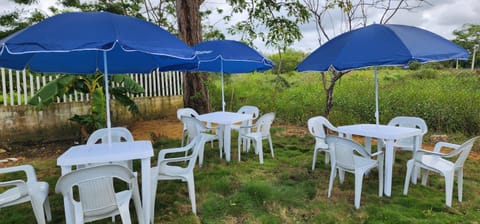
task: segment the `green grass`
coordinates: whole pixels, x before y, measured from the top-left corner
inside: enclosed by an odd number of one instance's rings
[[[278,130],[273,138],[275,153],[275,158],[271,158],[265,143],[265,164],[259,164],[258,157],[252,152],[242,154],[242,161],[238,162],[236,150],[232,151],[232,161],[228,162],[219,158],[217,145],[212,149],[208,143],[205,149],[204,167],[195,167],[195,183],[198,215],[194,216],[191,212],[186,183],[179,181],[161,181],[156,194],[155,223],[477,223],[480,218],[480,178],[479,173],[480,161],[472,159],[467,160],[465,167],[463,202],[459,203],[456,199],[457,194],[455,186],[453,204],[451,208],[444,206],[444,196],[443,177],[436,175],[430,175],[428,186],[411,185],[407,196],[402,195],[406,160],[411,156],[409,152],[401,152],[397,153],[395,162],[391,197],[378,197],[378,184],[377,171],[373,171],[364,179],[360,210],[356,210],[353,205],[354,191],[354,176],[347,173],[344,184],[335,181],[331,199],[327,197],[329,166],[324,164],[323,153],[319,155],[315,171],[311,171],[313,139],[309,136],[286,136],[282,130]],[[52,207],[53,223],[64,223],[63,203],[60,195],[54,193],[54,186],[60,174],[60,168],[55,166],[55,159],[33,162],[39,179],[50,183],[50,202]],[[1,223],[34,223],[34,217],[30,205],[26,203],[22,205],[3,208],[0,213]],[[180,140],[162,139],[155,144],[157,150],[180,145]],[[111,223],[109,218],[95,223]],[[232,143],[232,149],[237,148],[235,139]],[[135,213],[132,207],[132,219]],[[134,164],[139,169],[139,163]]]

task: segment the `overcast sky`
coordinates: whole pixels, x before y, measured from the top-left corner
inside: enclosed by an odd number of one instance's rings
[[[433,5],[426,5],[421,8],[417,9],[413,12],[401,11],[389,22],[392,23],[416,26],[430,31],[449,39],[453,38],[453,31],[462,27],[462,25],[467,23],[480,24],[480,0],[429,0]],[[313,24],[304,24],[301,28],[304,38],[300,41],[294,44],[293,48],[301,51],[310,52],[314,50],[319,46],[318,39],[318,35]],[[224,0],[206,0],[202,7],[217,8],[225,8],[225,12],[229,10],[228,6]],[[210,18],[210,23],[215,25],[219,29],[225,32],[228,25],[223,22],[220,15],[215,15]],[[48,7],[55,4],[56,0],[38,0],[38,4],[37,8],[48,13]],[[8,0],[0,0],[0,13],[16,6]],[[274,49],[266,49],[260,41],[256,41],[254,46],[264,53],[272,53]],[[334,26],[335,30],[329,30],[337,35],[342,32],[340,27]],[[240,15],[233,19],[239,20],[244,19],[244,16]],[[234,37],[226,35],[228,39],[237,39],[240,37]],[[372,23],[374,19],[376,17],[372,16]]]

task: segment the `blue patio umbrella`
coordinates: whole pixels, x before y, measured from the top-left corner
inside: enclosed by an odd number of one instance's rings
[[[467,60],[469,55],[468,51],[448,40],[436,34],[426,30],[411,26],[387,24],[374,24],[344,33],[332,39],[321,46],[314,51],[297,66],[297,71],[319,71],[323,72],[331,69],[342,72],[362,68],[375,66],[375,78],[376,110],[375,115],[377,124],[379,123],[378,100],[378,91],[377,66],[405,66],[412,62],[416,62],[423,63],[456,59],[463,60]]]
[[[225,73],[229,74],[246,73],[256,71],[264,71],[270,69],[274,66],[273,62],[259,53],[259,52],[247,45],[241,42],[232,40],[214,40],[198,43],[193,47],[195,50],[199,60],[198,64],[198,68],[193,70],[200,71],[221,73],[222,105],[222,111],[225,111],[224,89],[223,74]]]
[[[79,74],[92,74],[99,71],[105,75],[107,120],[107,127],[111,128],[108,83],[108,74],[137,73],[148,73],[155,69],[163,71],[170,70],[187,70],[197,66],[197,59],[194,51],[183,42],[159,26],[141,19],[104,12],[73,12],[53,16],[0,40],[0,67],[21,70],[27,67],[33,72]]]

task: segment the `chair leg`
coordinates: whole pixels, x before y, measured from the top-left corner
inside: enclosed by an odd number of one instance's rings
[[[339,180],[342,185],[344,183],[345,175],[345,171],[342,169],[338,169],[339,175]]]
[[[407,161],[407,168],[406,175],[405,179],[404,188],[403,194],[406,195],[408,194],[408,190],[410,182],[411,175],[414,167],[414,163],[413,159]]]
[[[238,140],[238,145],[237,143],[238,147],[238,161],[241,161],[241,152],[242,142],[243,140],[239,135]]]
[[[312,171],[315,169],[316,161],[318,150],[316,149],[314,149],[313,157],[312,162]]]
[[[383,155],[380,159],[377,169],[378,169],[379,177],[379,197],[383,197],[384,185],[384,158]]]
[[[458,197],[458,201],[461,202],[462,202],[463,186],[463,169],[459,169],[457,172],[457,181]]]
[[[444,174],[445,179],[445,183],[446,199],[446,205],[450,207],[451,207],[452,203],[452,199],[453,185],[454,171],[449,172]]]
[[[136,179],[132,191],[132,197],[134,204],[135,210],[138,217],[138,222],[140,223],[144,223],[144,219],[147,218],[147,219],[150,217],[144,217],[143,215],[143,211],[140,196],[138,185],[137,182],[138,184],[137,178],[134,179]],[[153,201],[152,204],[154,203]]]
[[[364,173],[355,171],[355,195],[354,204],[356,209],[358,209],[360,206],[361,195],[362,191],[363,177]]]
[[[44,200],[41,195],[32,195],[31,202],[32,208],[38,224],[45,224],[46,222],[45,220],[44,205],[42,201]]]
[[[46,218],[48,222],[52,220],[51,209],[48,196],[47,196],[44,202],[44,205],[43,205],[46,216]]]
[[[328,151],[325,151],[325,164],[328,164],[330,160],[330,155]]]
[[[424,169],[423,168],[422,176],[422,180],[421,184],[425,186],[426,186],[428,178],[429,172],[428,170]]]
[[[271,137],[269,134],[268,139],[271,152],[272,158],[274,158],[274,151]]]
[[[192,212],[196,215],[196,206],[195,189],[194,181],[193,172],[192,174],[187,180],[188,189],[190,201],[191,201]]]
[[[261,137],[260,139],[256,139],[254,140],[256,145],[256,150],[259,156],[260,163],[262,164],[264,163],[263,156],[262,140]]]
[[[151,183],[152,181],[151,190],[151,202],[150,200],[151,206],[150,217],[144,217],[146,218],[150,218],[150,223],[154,223],[154,218],[155,200],[156,193],[158,182],[157,178],[156,177],[157,173],[151,172],[155,174],[152,174]],[[153,176],[154,175],[156,176]]]
[[[331,167],[330,178],[329,182],[328,195],[329,199],[331,197],[332,187],[333,189],[333,184],[336,174],[336,168],[334,164],[333,163]]]
[[[123,224],[131,224],[130,213],[129,209],[129,205],[127,202],[125,205],[119,206],[120,214],[121,219]]]

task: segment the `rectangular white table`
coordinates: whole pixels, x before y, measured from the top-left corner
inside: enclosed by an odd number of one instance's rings
[[[344,134],[348,136],[355,135],[362,136],[366,137],[365,142],[367,150],[370,150],[370,141],[372,137],[378,139],[379,149],[383,143],[382,140],[386,140],[385,153],[385,169],[384,188],[384,192],[386,196],[391,196],[391,191],[392,177],[394,160],[394,140],[403,138],[414,137],[414,142],[417,142],[413,150],[417,150],[419,146],[419,142],[421,133],[421,129],[403,127],[389,126],[385,125],[367,124],[356,124],[358,125],[339,126],[338,131],[340,135]]]
[[[142,206],[145,223],[148,223],[150,219],[151,201],[151,164],[150,159],[153,155],[153,148],[150,141],[136,141],[132,142],[116,142],[109,144],[78,145],[70,148],[57,159],[57,165],[61,167],[61,174],[64,175],[72,171],[72,166],[93,163],[99,163],[123,161],[138,159],[141,159],[142,197]],[[67,201],[64,199],[66,222],[69,223],[73,223],[73,218],[71,216]]]
[[[218,124],[223,132],[223,146],[225,153],[226,160],[230,162],[231,142],[231,125],[237,123],[248,120],[252,119],[252,114],[243,114],[232,112],[212,112],[210,113],[203,114],[197,117],[198,120],[205,122]]]

